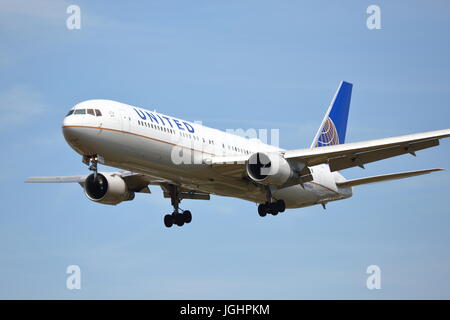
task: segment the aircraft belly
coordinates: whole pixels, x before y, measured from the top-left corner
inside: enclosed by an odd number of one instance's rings
[[[317,195],[313,192],[313,188],[311,188],[309,184],[305,184],[305,189],[300,185],[296,185],[274,191],[273,190],[272,194],[275,199],[284,199],[287,208],[295,208],[303,206],[311,205],[316,203],[318,199]]]

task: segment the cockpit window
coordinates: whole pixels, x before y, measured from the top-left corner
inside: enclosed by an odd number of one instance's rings
[[[86,114],[94,116],[102,116],[102,114],[100,110],[98,109],[72,109],[67,113],[66,117],[72,115],[82,115]]]

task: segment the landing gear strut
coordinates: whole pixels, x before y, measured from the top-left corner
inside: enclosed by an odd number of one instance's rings
[[[181,200],[179,196],[179,191],[177,186],[173,185],[168,185],[167,188],[171,198],[171,203],[174,209],[173,214],[168,214],[164,216],[164,223],[166,227],[170,228],[174,224],[181,227],[186,223],[190,223],[192,220],[192,213],[188,210],[184,210],[184,211],[179,208],[179,204]]]
[[[268,213],[274,215],[274,216],[281,212],[284,212],[286,208],[285,201],[280,199],[274,202],[272,199],[271,191],[268,187],[266,190],[267,198],[267,199],[266,203],[260,204],[258,206],[258,214],[262,217],[266,216]]]
[[[95,154],[94,156],[83,156],[82,162],[89,166],[89,170],[90,170],[94,172],[94,181],[97,177],[98,162],[98,158]]]

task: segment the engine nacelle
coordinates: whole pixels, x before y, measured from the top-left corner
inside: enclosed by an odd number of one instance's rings
[[[99,203],[112,205],[116,205],[123,201],[134,200],[134,192],[129,191],[125,182],[120,176],[116,174],[106,173],[97,173],[96,179],[94,179],[94,174],[89,175],[86,179],[84,185],[84,192],[88,199]]]
[[[295,176],[295,174],[288,162],[281,155],[274,153],[265,153],[259,152],[250,156],[250,157],[246,164],[246,171],[248,176],[255,181],[262,184],[280,186],[286,183],[290,179]]]

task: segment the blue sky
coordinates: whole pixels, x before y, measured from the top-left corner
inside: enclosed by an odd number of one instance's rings
[[[308,147],[340,80],[354,83],[346,141],[359,141],[449,127],[450,102],[450,4],[445,1],[275,1],[189,1],[134,1],[121,4],[109,1],[0,0],[0,127],[2,150],[0,237],[0,298],[60,298],[64,299],[95,298],[183,299],[248,298],[286,299],[337,298],[450,298],[450,172],[355,188],[353,199],[328,204],[326,212],[320,207],[291,210],[276,217],[259,218],[254,204],[234,199],[215,197],[210,201],[183,200],[182,206],[193,211],[193,223],[182,228],[165,229],[161,218],[172,209],[156,187],[151,195],[138,195],[135,200],[112,207],[88,202],[78,185],[26,185],[22,180],[31,175],[70,175],[88,172],[78,155],[64,142],[59,125],[70,106],[89,98],[105,98],[149,108],[184,119],[197,120],[215,128],[280,128],[282,148]],[[443,140],[438,148],[418,152],[418,157],[404,156],[342,172],[349,178],[433,167],[450,168],[450,141]],[[66,290],[66,267],[79,264],[82,274],[82,290]],[[366,289],[366,267],[376,263],[382,271],[381,290]],[[66,8],[72,3],[81,7],[81,30],[66,29]],[[366,24],[368,5],[380,5],[382,30],[368,30]]]

